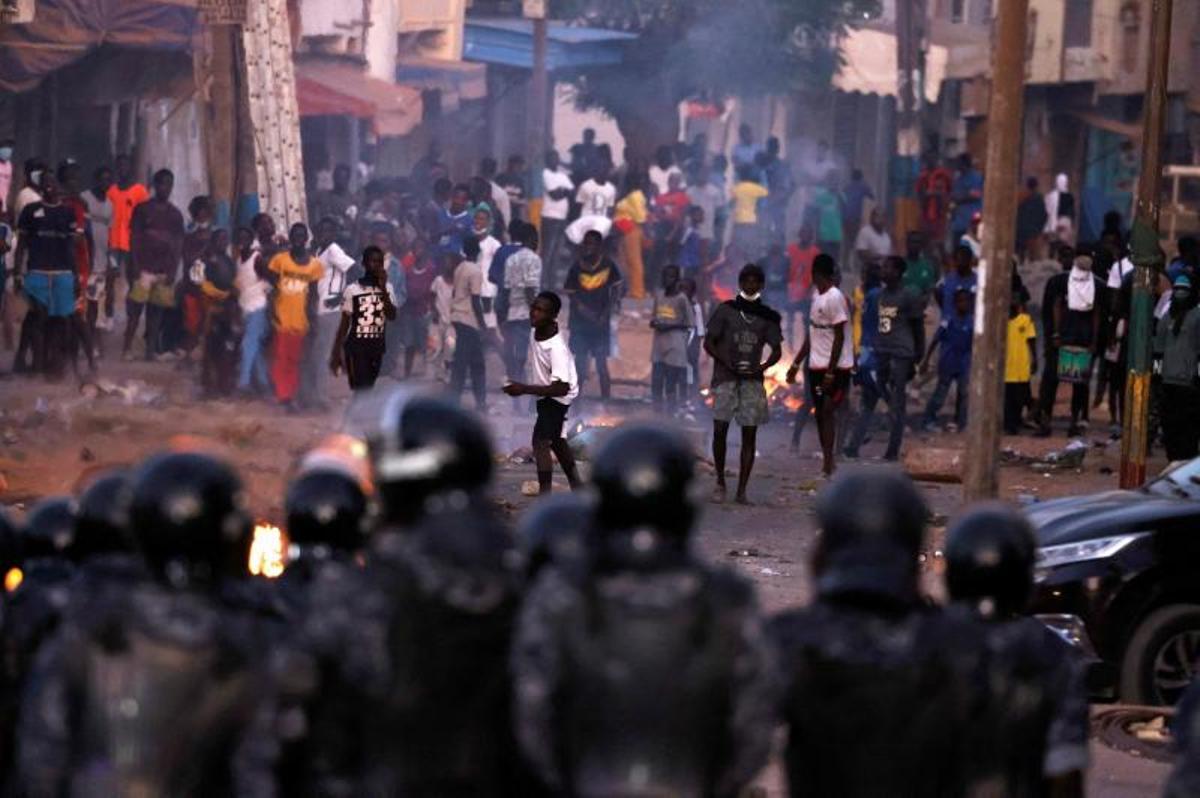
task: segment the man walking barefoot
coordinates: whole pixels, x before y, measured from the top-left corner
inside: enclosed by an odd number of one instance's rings
[[[704,341],[705,350],[713,360],[712,392],[714,397],[713,455],[717,478],[713,502],[724,503],[727,492],[725,477],[726,444],[730,423],[736,421],[742,430],[742,443],[736,503],[750,504],[745,493],[755,458],[757,428],[768,421],[769,410],[763,380],[763,373],[778,362],[781,356],[782,331],[780,314],[763,303],[761,297],[765,279],[762,269],[754,264],[746,264],[739,273],[739,293],[737,297],[718,306],[712,314]],[[763,348],[770,349],[766,362],[762,360]]]

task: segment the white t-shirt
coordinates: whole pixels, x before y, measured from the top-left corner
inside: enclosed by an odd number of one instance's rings
[[[674,165],[664,169],[656,164],[649,167],[648,172],[649,181],[656,187],[658,194],[664,194],[670,192],[669,183],[671,175],[678,175],[682,178],[683,174],[678,166]],[[681,188],[686,188],[686,186],[681,179]]]
[[[602,186],[593,179],[588,179],[579,188],[576,198],[582,207],[581,216],[598,216],[609,217],[616,202],[616,186],[611,182],[607,182]]]
[[[727,200],[720,188],[712,183],[708,183],[701,185],[695,185],[686,189],[690,203],[703,209],[704,217],[697,230],[702,239],[711,240],[715,237],[715,220],[717,208],[725,204]]]
[[[550,191],[560,189],[574,190],[574,185],[567,174],[559,170],[543,169],[543,185],[544,195],[541,214],[544,219],[564,220],[568,217],[570,199],[566,197],[559,200],[552,199],[549,195]]]
[[[511,200],[506,189],[493,181],[490,181],[492,200],[497,210],[501,215],[505,224],[512,220],[512,209]]]
[[[836,325],[848,322],[847,304],[843,294],[837,287],[831,287],[823,294],[814,289],[810,315],[810,337],[811,345],[809,359],[809,369],[828,369],[834,343]],[[847,325],[837,367],[839,369],[849,369],[853,367],[853,342]]]
[[[341,312],[343,292],[347,290],[347,272],[357,263],[336,243],[332,243],[319,253],[317,258],[324,268],[323,274],[317,284],[318,297],[317,314],[323,315]]]
[[[892,242],[890,236],[886,231],[878,232],[869,224],[862,227],[858,232],[855,243],[855,251],[866,251],[878,257],[885,257],[892,254]]]
[[[568,405],[579,395],[579,385],[574,358],[561,332],[544,341],[538,341],[535,334],[531,329],[529,357],[532,384],[540,386],[548,386],[556,382],[565,382],[570,388],[566,395],[553,398],[561,404]]]
[[[265,309],[271,288],[271,284],[260,278],[255,269],[255,263],[260,253],[257,244],[247,259],[239,261],[235,283],[238,293],[238,303],[243,313],[250,313]]]
[[[509,299],[507,315],[507,321],[529,321],[529,307],[526,301],[525,289],[533,289],[535,293],[540,288],[542,271],[542,262],[540,257],[530,249],[522,248],[508,257],[504,265],[504,286],[509,292]]]
[[[498,287],[487,278],[495,255],[501,244],[495,237],[488,235],[479,239],[480,253],[477,261],[483,277],[483,284],[482,297],[491,298],[496,296]]]
[[[1107,287],[1111,289],[1118,290],[1121,288],[1124,277],[1131,273],[1135,268],[1133,262],[1127,257],[1122,259],[1111,267],[1108,276],[1107,283]]]

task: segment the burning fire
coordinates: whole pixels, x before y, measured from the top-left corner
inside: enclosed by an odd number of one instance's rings
[[[14,567],[8,570],[4,575],[4,587],[5,591],[10,593],[14,591],[20,586],[24,579],[23,571],[20,568]]]
[[[779,362],[764,373],[764,387],[768,400],[769,406],[782,408],[788,412],[796,412],[805,406],[804,395],[804,372],[798,373],[795,385],[787,385],[786,375],[793,357],[785,351]],[[712,407],[714,400],[711,389],[705,388],[700,391],[707,406]]]
[[[282,575],[285,567],[285,540],[281,529],[266,522],[259,522],[255,527],[249,555],[248,568],[252,575],[273,579]]]

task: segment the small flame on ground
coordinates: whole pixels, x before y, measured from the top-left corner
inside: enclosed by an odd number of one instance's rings
[[[273,579],[282,575],[285,567],[285,550],[284,537],[280,528],[265,522],[259,522],[255,527],[249,555],[248,570],[253,575]]]
[[[14,567],[8,570],[4,576],[4,587],[5,591],[10,593],[14,591],[20,586],[24,579],[23,571],[20,568]]]

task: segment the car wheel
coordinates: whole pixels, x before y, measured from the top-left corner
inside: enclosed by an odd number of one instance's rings
[[[1200,605],[1175,604],[1159,608],[1144,618],[1129,641],[1122,662],[1120,689],[1121,699],[1128,704],[1174,706],[1182,693],[1190,684],[1196,671],[1196,663],[1200,653]]]

